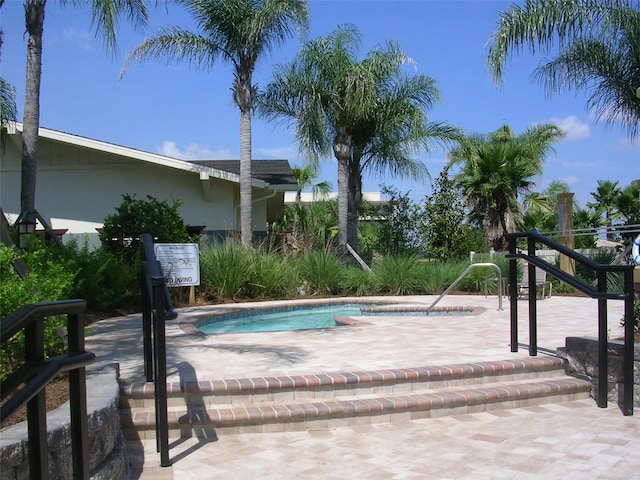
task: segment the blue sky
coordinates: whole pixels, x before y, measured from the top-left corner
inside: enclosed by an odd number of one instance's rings
[[[569,92],[549,98],[531,75],[543,57],[526,53],[513,57],[505,69],[504,86],[498,89],[492,82],[486,66],[488,40],[509,1],[420,1],[312,0],[309,39],[326,35],[341,24],[352,23],[362,31],[362,57],[375,46],[394,39],[416,62],[416,72],[435,78],[443,100],[428,114],[431,121],[445,121],[469,133],[489,133],[508,123],[517,135],[534,123],[553,122],[565,129],[567,136],[545,160],[543,177],[536,179],[536,191],[542,191],[554,180],[566,181],[580,206],[586,205],[599,180],[619,181],[621,187],[640,177],[639,149],[618,128],[594,123],[585,108],[586,93]],[[119,36],[119,52],[111,57],[94,37],[88,10],[61,6],[55,0],[49,0],[46,9],[41,100],[41,126],[147,151],[187,159],[239,158],[239,114],[231,98],[232,71],[230,65],[219,63],[210,71],[199,71],[183,63],[148,63],[132,66],[120,80],[120,71],[124,58],[133,47],[162,26],[192,27],[189,17],[176,5],[151,10],[151,24],[142,32],[122,23]],[[4,38],[0,62],[1,75],[16,87],[20,119],[23,109],[26,46],[23,0],[6,0],[0,14]],[[256,117],[253,122],[253,156],[260,159],[287,158],[294,167],[305,162],[293,141],[293,133],[280,124],[269,124]],[[380,191],[380,184],[390,185],[418,200],[431,192],[430,182],[401,181],[397,179],[373,177],[364,179],[364,191]],[[301,44],[297,37],[260,63],[254,79],[262,87],[269,81],[274,65],[290,62]],[[435,179],[446,163],[446,151],[434,150],[419,157],[426,165]],[[336,185],[336,165],[334,159],[326,159],[318,177]]]

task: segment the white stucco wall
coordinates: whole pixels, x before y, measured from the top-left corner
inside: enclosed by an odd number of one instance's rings
[[[188,225],[205,225],[206,230],[234,230],[239,223],[239,209],[235,207],[239,202],[238,183],[217,179],[209,179],[211,191],[210,201],[206,201],[203,192],[203,186],[198,173],[162,166],[72,145],[41,139],[38,152],[38,168],[36,190],[36,209],[48,221],[53,220],[53,228],[67,228],[64,219],[74,222],[94,222],[99,224],[121,204],[123,194],[135,194],[136,198],[143,199],[149,194],[160,200],[180,199],[184,203],[178,210]],[[6,151],[0,155],[0,204],[6,213],[20,212],[20,150],[14,139],[8,142]],[[266,202],[261,202],[253,206],[255,230],[264,230],[266,223]],[[254,189],[254,198],[264,197],[265,192]],[[95,225],[89,225],[87,229],[95,231]]]

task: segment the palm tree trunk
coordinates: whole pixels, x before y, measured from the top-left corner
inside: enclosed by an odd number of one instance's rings
[[[40,96],[43,28],[46,0],[25,0],[25,21],[28,34],[25,97],[23,120],[22,151],[21,196],[21,215],[24,222],[35,224],[35,204],[37,157],[38,135],[40,111]]]
[[[353,158],[349,164],[349,186],[348,190],[347,239],[350,246],[357,252],[358,250],[358,238],[357,234],[358,230],[358,213],[362,199],[362,190],[361,175],[359,167],[359,162],[355,162]]]
[[[253,234],[252,215],[252,177],[251,158],[252,154],[251,139],[251,115],[250,110],[246,110],[241,109],[240,126],[240,213],[241,239],[244,246],[248,248],[252,247]]]
[[[345,128],[339,128],[333,144],[334,154],[338,162],[338,173],[337,177],[338,195],[338,254],[341,256],[346,255],[346,245],[348,241],[348,203],[349,181],[349,161],[351,154],[351,135],[348,134]]]

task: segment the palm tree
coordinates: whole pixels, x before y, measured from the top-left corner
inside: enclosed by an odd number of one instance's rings
[[[613,182],[609,181],[598,180],[598,186],[595,192],[590,192],[595,201],[594,203],[588,202],[586,206],[598,209],[604,214],[604,219],[603,226],[607,227],[607,231],[606,236],[607,240],[611,240],[612,236],[611,232],[609,230],[612,224],[612,220],[616,217],[615,208],[616,210],[616,199],[621,190],[618,187],[618,181]]]
[[[529,191],[534,184],[532,179],[542,173],[542,161],[551,148],[551,143],[565,136],[560,128],[552,124],[533,125],[519,136],[514,136],[510,127],[506,125],[489,135],[474,134],[464,139],[460,146],[449,153],[450,165],[461,164],[461,170],[455,178],[472,210],[472,215],[482,220],[487,245],[497,251],[504,250],[508,246],[506,235],[515,231],[515,214],[521,210],[518,196]]]
[[[323,181],[315,184],[312,182],[316,179],[317,171],[313,165],[306,165],[302,167],[293,167],[292,170],[293,174],[296,179],[297,186],[295,202],[297,206],[301,204],[301,198],[302,190],[310,186],[314,197],[319,196],[323,197],[330,193],[331,189],[331,185],[330,182]]]
[[[349,166],[348,228],[347,241],[357,252],[357,221],[362,199],[362,178],[365,171],[382,176],[388,172],[393,177],[421,180],[429,176],[426,166],[412,156],[421,150],[429,152],[432,145],[444,145],[449,141],[460,140],[462,134],[458,129],[441,122],[428,122],[426,112],[440,100],[440,94],[433,79],[423,75],[408,77],[404,76],[399,69],[401,65],[394,63],[394,59],[402,58],[402,53],[396,45],[389,44],[388,53],[382,52],[381,57],[391,54],[391,60],[386,68],[382,68],[377,79],[377,106],[371,115],[362,119],[355,129],[354,146]]]
[[[252,247],[253,224],[252,217],[252,184],[251,161],[252,156],[251,133],[251,118],[258,89],[252,79],[257,63],[262,57],[291,36],[297,26],[306,29],[308,24],[308,2],[301,0],[177,0],[184,5],[195,21],[198,31],[194,32],[178,27],[162,29],[157,36],[146,40],[134,48],[126,58],[122,71],[123,74],[131,62],[141,62],[150,57],[156,60],[186,61],[206,70],[211,69],[219,60],[233,65],[234,79],[232,90],[233,98],[240,111],[240,212],[241,240],[246,247]]]
[[[502,13],[498,24],[489,41],[488,63],[496,82],[501,83],[504,67],[511,52],[519,52],[528,46],[531,53],[537,52],[548,53],[556,46],[560,49],[557,57],[537,68],[536,75],[549,93],[557,93],[565,89],[591,92],[586,107],[599,119],[604,119],[607,123],[621,125],[632,139],[637,136],[640,122],[640,100],[637,95],[640,91],[640,57],[637,53],[640,46],[640,14],[635,3],[624,0],[575,0],[567,1],[529,0],[522,6],[514,5],[506,12]]]
[[[375,48],[360,62],[355,58],[360,42],[360,33],[353,25],[343,25],[326,37],[307,42],[290,65],[281,68],[267,87],[259,105],[259,112],[268,119],[282,119],[296,124],[296,139],[302,150],[316,163],[322,158],[335,157],[338,164],[338,197],[339,253],[344,253],[347,243],[356,248],[357,208],[361,200],[361,177],[364,169],[388,171],[394,174],[422,177],[426,171],[422,164],[410,158],[410,154],[425,144],[425,137],[430,131],[426,123],[423,109],[430,106],[439,96],[432,80],[420,75],[408,80],[402,77],[401,68],[412,61],[396,44],[388,43],[385,48]]]
[[[45,8],[46,0],[24,0],[25,12],[25,23],[28,36],[27,43],[27,59],[22,141],[21,205],[20,222],[34,226],[36,221],[35,202],[38,136],[40,109],[40,94]],[[91,1],[63,0],[63,3],[71,3],[75,5],[91,5],[92,21],[96,36],[103,40],[109,51],[115,51],[118,19],[123,14],[138,27],[147,23],[147,12],[143,2],[139,0],[97,0]]]

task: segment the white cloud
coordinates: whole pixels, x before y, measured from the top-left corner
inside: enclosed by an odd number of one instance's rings
[[[69,28],[62,31],[62,36],[65,41],[71,42],[75,44],[79,47],[84,50],[91,50],[93,42],[93,39],[90,33],[85,30],[78,30],[74,28]]]
[[[578,177],[571,175],[568,176],[563,178],[562,177],[562,181],[568,185],[570,186],[573,185],[580,183],[580,181]]]
[[[581,123],[577,116],[571,115],[562,119],[555,117],[551,118],[551,123],[554,123],[564,131],[566,135],[565,140],[574,140],[588,138],[591,136],[591,130],[589,125],[585,123]]]
[[[292,159],[298,156],[297,150],[296,150],[289,146],[283,146],[285,147],[265,148],[256,148],[254,152],[254,157],[257,158],[261,157],[277,159]]]
[[[178,147],[174,141],[164,141],[161,146],[156,149],[156,153],[170,157],[185,160],[225,160],[238,158],[232,154],[230,150],[225,149],[213,150],[195,143],[186,144],[183,148]]]

